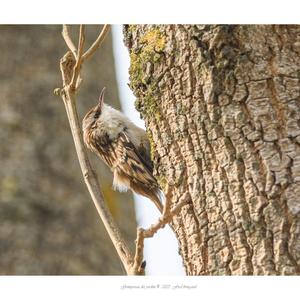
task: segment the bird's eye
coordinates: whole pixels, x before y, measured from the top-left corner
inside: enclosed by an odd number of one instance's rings
[[[97,119],[99,117],[100,113],[100,112],[97,111],[94,116],[94,119]]]

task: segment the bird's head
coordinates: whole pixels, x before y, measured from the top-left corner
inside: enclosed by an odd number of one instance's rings
[[[104,87],[101,92],[99,98],[99,100],[96,106],[95,106],[88,111],[83,120],[83,130],[84,130],[91,127],[98,119],[101,115],[103,108],[104,103],[104,99],[105,87]]]

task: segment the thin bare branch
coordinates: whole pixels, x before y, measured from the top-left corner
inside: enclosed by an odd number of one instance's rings
[[[144,240],[144,229],[140,228],[138,228],[137,232],[136,247],[134,260],[133,267],[133,274],[144,274],[144,270],[142,267],[143,258]]]
[[[110,237],[126,270],[128,272],[132,264],[132,254],[121,235],[120,231],[113,219],[106,205],[95,173],[92,169],[84,146],[75,101],[74,94],[68,85],[66,88],[66,94],[63,95],[64,102],[68,115],[76,150],[83,175],[90,194],[99,214]]]
[[[162,228],[171,221],[173,217],[179,213],[181,209],[184,205],[188,204],[188,195],[186,194],[185,193],[177,205],[163,216],[159,218],[158,222],[152,225],[146,230],[144,230],[143,234],[144,238],[148,238],[153,237],[156,232],[160,229]]]
[[[79,86],[80,82],[81,82],[80,73],[82,62],[82,57],[85,39],[85,25],[80,25],[79,37],[78,44],[77,54],[75,67],[74,68],[72,79],[70,84],[70,88],[74,90],[76,90],[76,86],[80,87]]]
[[[74,55],[75,51],[72,45],[70,47],[70,40],[67,27],[65,27],[65,31],[64,38],[69,48],[73,49],[67,52],[61,60],[60,65],[63,81],[63,88],[55,90],[56,94],[61,96],[65,105],[66,110],[78,158],[84,179],[92,199],[107,231],[126,270],[127,274],[135,274],[132,269],[133,263],[133,256],[129,248],[123,238],[118,227],[113,219],[111,214],[106,205],[96,175],[91,166],[84,146],[80,124],[76,106],[76,101],[75,94],[77,85],[75,85],[79,77],[82,60],[82,56],[85,36],[84,33],[84,26],[80,26],[80,30],[78,46],[78,56]]]
[[[85,25],[81,24],[83,25],[80,25],[79,37],[78,44],[78,60],[80,59],[83,53],[85,38]]]
[[[133,266],[134,272],[136,272],[136,274],[143,272],[144,270],[142,269],[143,255],[144,242],[145,238],[149,238],[153,237],[155,233],[157,233],[158,230],[162,228],[167,224],[172,221],[173,217],[177,215],[180,211],[184,205],[188,204],[189,198],[188,193],[185,193],[180,199],[178,204],[174,208],[170,210],[165,210],[164,208],[164,214],[159,218],[158,222],[152,225],[147,229],[146,230],[141,228],[140,227],[137,231],[136,248]]]
[[[69,29],[68,25],[63,25],[62,35],[68,47],[73,54],[75,59],[77,56],[77,51],[75,46],[71,38],[69,33]]]
[[[90,58],[100,46],[105,38],[110,29],[110,25],[106,24],[105,24],[101,32],[95,41],[89,49],[84,53],[82,57],[82,61],[84,61]]]

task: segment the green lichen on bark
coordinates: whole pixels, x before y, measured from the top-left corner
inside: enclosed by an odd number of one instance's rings
[[[153,64],[159,61],[160,57],[161,57],[161,53],[164,49],[165,45],[165,38],[158,28],[150,30],[140,38],[140,42],[142,46],[138,53],[131,51],[130,56],[131,63],[129,71],[130,76],[131,86],[134,90],[136,88],[142,84],[146,84],[145,79],[147,64]]]
[[[146,33],[139,37],[139,41],[142,47],[136,52],[131,51],[130,56],[131,63],[129,71],[131,88],[136,92],[140,86],[145,86],[145,92],[141,94],[137,95],[137,99],[135,103],[136,109],[143,114],[147,113],[153,115],[159,120],[160,116],[157,103],[158,93],[155,83],[152,82],[152,73],[156,63],[160,61],[166,42],[165,36],[163,34],[157,26],[147,31]]]
[[[147,88],[146,92],[144,94],[142,100],[141,98],[137,98],[135,102],[135,106],[137,110],[141,112],[143,116],[150,116],[155,117],[156,120],[159,121],[161,120],[161,114],[159,109],[159,105],[157,101],[159,97],[159,91],[155,85],[151,83]]]
[[[128,25],[128,31],[132,32],[136,32],[136,31],[138,27],[138,25],[132,24],[133,25]]]
[[[164,190],[167,183],[167,180],[165,175],[161,173],[160,172],[159,176],[156,176],[156,179],[158,183],[160,188],[163,190]]]

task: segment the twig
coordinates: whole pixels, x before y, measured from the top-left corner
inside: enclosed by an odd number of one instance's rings
[[[75,59],[77,55],[77,51],[75,46],[69,34],[68,25],[63,25],[62,35],[69,49],[70,49],[74,56]]]
[[[137,273],[136,274],[144,272],[144,271],[142,268],[143,257],[144,241],[144,232],[145,230],[141,228],[138,228],[137,231],[136,247],[134,260],[133,267],[133,273]]]
[[[67,52],[61,60],[60,65],[63,81],[63,89],[55,89],[55,93],[60,95],[64,102],[74,141],[76,150],[82,173],[92,199],[108,233],[124,266],[127,274],[132,274],[133,256],[125,242],[118,228],[105,204],[103,196],[95,173],[92,169],[84,146],[81,129],[76,106],[75,94],[77,85],[75,85],[80,75],[80,70],[82,62],[83,62],[82,57],[84,42],[84,27],[80,26],[80,34],[78,46],[78,50],[74,50],[74,45],[68,33],[68,28],[64,26],[63,34],[66,43],[72,52]],[[92,55],[100,46],[103,38],[100,43],[97,43],[97,47],[94,48]]]
[[[80,76],[80,72],[82,63],[82,58],[83,50],[85,39],[85,25],[80,25],[79,39],[78,42],[78,52],[76,58],[76,63],[74,67],[73,74],[71,81],[70,86],[71,89],[76,90],[76,87],[78,87],[81,80]]]
[[[81,59],[83,52],[84,45],[85,39],[85,25],[81,24],[83,25],[80,25],[79,37],[78,44],[78,59]]]
[[[138,229],[137,232],[136,248],[133,267],[134,271],[139,272],[143,271],[141,268],[143,260],[143,254],[144,242],[145,238],[149,238],[153,237],[155,233],[157,233],[158,230],[162,228],[172,220],[174,216],[178,214],[183,206],[187,204],[189,200],[188,193],[185,193],[179,200],[179,204],[176,205],[175,208],[171,209],[164,209],[164,211],[163,215],[159,218],[158,222],[152,225],[147,229],[146,230],[141,228]]]
[[[82,57],[82,61],[84,61],[90,58],[99,47],[105,38],[110,29],[110,25],[106,24],[105,24],[101,32],[95,41],[89,49],[84,53]]]
[[[162,228],[171,221],[173,217],[179,213],[182,207],[188,203],[189,202],[185,199],[183,200],[181,200],[173,209],[168,212],[163,216],[162,216],[156,224],[151,225],[148,229],[144,231],[143,235],[145,238],[149,238],[154,236],[154,235],[158,230]]]

